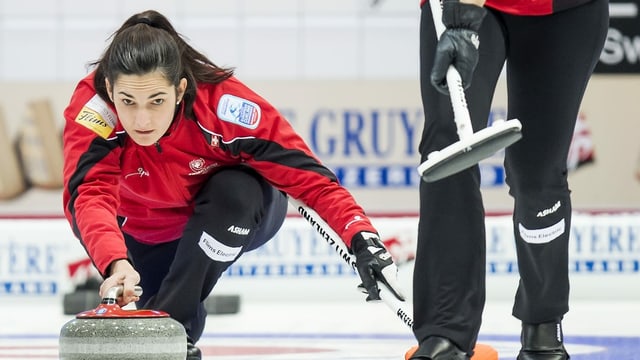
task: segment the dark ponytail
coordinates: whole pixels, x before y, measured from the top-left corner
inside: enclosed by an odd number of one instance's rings
[[[111,37],[111,42],[100,59],[92,64],[97,65],[94,83],[97,92],[105,101],[110,102],[106,86],[105,77],[113,84],[119,75],[143,75],[157,70],[162,72],[169,82],[177,87],[181,78],[187,78],[187,88],[183,98],[185,108],[184,112],[187,117],[193,118],[193,104],[196,94],[197,82],[218,83],[232,76],[233,68],[221,68],[216,65],[204,55],[190,46],[174,28],[166,17],[154,10],[148,10],[131,16]]]

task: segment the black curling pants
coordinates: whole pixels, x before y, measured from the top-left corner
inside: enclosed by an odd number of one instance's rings
[[[547,16],[512,16],[489,9],[480,31],[479,62],[466,95],[474,130],[478,131],[486,126],[495,87],[506,60],[508,95],[508,119],[518,118],[522,124],[523,138],[505,151],[506,180],[515,204],[513,221],[520,277],[512,315],[526,323],[539,323],[561,318],[568,310],[569,285],[568,272],[568,242],[571,223],[571,203],[567,177],[567,154],[583,94],[603,46],[608,27],[608,4],[606,0],[596,0],[585,5]],[[484,208],[480,190],[480,169],[476,166],[433,183],[421,182],[417,256],[415,264],[413,288],[414,316],[414,333],[419,343],[434,335],[447,337],[470,354],[476,342],[485,301],[485,229]],[[437,39],[428,2],[423,6],[420,32],[421,90],[426,119],[420,146],[422,161],[426,160],[429,153],[458,141],[449,97],[438,93],[430,83],[430,76]]]
[[[202,334],[207,316],[203,303],[224,271],[243,253],[257,248],[272,238],[280,228],[285,218],[288,204],[285,196],[270,185],[252,170],[242,167],[221,170],[212,175],[195,199],[195,210],[184,231],[181,239],[158,245],[144,245],[125,233],[125,238],[131,260],[141,276],[142,296],[137,305],[142,308],[162,310],[184,325],[189,337],[196,342]]]

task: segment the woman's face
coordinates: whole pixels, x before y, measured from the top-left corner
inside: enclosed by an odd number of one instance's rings
[[[182,99],[188,81],[182,78],[177,88],[172,85],[159,70],[143,75],[119,75],[113,85],[106,81],[106,85],[109,95],[115,106],[119,120],[127,133],[135,143],[143,146],[154,145],[166,132],[173,120],[176,107]]]

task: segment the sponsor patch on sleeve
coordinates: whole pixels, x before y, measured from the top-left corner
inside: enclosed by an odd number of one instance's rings
[[[221,120],[229,122],[251,129],[257,128],[261,117],[261,110],[259,106],[253,102],[230,94],[225,94],[220,97],[217,109],[217,115]]]
[[[117,122],[117,116],[100,96],[96,94],[86,103],[77,116],[75,120],[78,123],[86,127],[105,139],[111,134]]]

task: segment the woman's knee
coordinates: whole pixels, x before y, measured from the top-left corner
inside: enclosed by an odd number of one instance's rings
[[[245,216],[252,213],[259,212],[264,206],[262,181],[259,176],[247,170],[231,168],[223,170],[213,175],[205,185],[196,198],[196,211],[201,210],[212,210],[216,212],[221,212],[220,216],[236,218],[238,216]]]
[[[245,246],[251,243],[263,220],[265,210],[264,191],[264,180],[254,173],[241,169],[226,169],[214,174],[198,195],[195,202],[195,208],[189,226],[200,229],[227,246]]]

